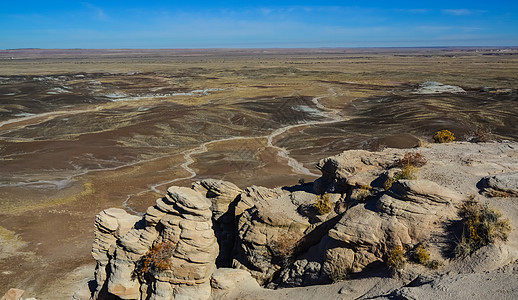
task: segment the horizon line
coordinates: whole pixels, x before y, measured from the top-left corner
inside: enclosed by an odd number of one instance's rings
[[[68,48],[52,48],[32,47],[10,48],[6,48],[0,49],[0,51],[27,50],[228,50],[264,49],[288,49],[286,50],[295,49],[409,49],[416,48],[420,49],[435,48],[497,48],[518,48],[518,45],[508,46],[496,46],[492,45],[482,46],[445,46],[440,45],[436,46],[353,46],[333,47],[329,46],[315,47],[188,47],[154,48],[129,47],[113,48],[84,48],[80,47]]]

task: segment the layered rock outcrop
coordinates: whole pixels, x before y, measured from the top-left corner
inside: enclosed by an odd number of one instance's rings
[[[209,179],[195,182],[191,188],[170,187],[165,197],[157,200],[156,205],[149,208],[142,218],[130,215],[119,209],[108,209],[97,215],[93,255],[97,262],[95,299],[108,299],[111,295],[123,299],[224,299],[241,295],[240,288],[259,289],[257,283],[270,287],[289,287],[326,283],[374,269],[386,269],[384,262],[391,251],[399,246],[410,249],[426,244],[432,257],[445,262],[451,272],[496,270],[518,259],[517,234],[512,231],[508,243],[484,248],[472,255],[475,261],[450,260],[452,247],[458,237],[454,229],[459,220],[458,209],[467,197],[498,206],[515,200],[518,193],[518,145],[512,143],[478,144],[457,143],[449,145],[432,145],[415,149],[389,149],[379,152],[355,150],[321,160],[317,166],[323,174],[316,182],[275,189],[253,186],[243,190],[229,182]],[[420,167],[405,175],[404,157],[420,157]],[[236,269],[221,268],[231,266]]]
[[[102,212],[97,218],[97,227],[93,253],[98,262],[97,283],[98,289],[95,296],[101,299],[116,296],[121,299],[208,299],[211,293],[210,278],[216,268],[215,261],[218,251],[218,247],[211,223],[211,202],[199,193],[191,189],[179,187],[170,187],[165,197],[158,199],[155,206],[149,208],[141,220],[134,224],[132,228],[125,233],[121,230],[114,229],[116,224],[127,224],[128,216],[115,209]],[[105,231],[107,227],[112,231]]]

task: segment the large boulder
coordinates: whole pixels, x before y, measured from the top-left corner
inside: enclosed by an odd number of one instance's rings
[[[518,172],[508,172],[484,177],[481,181],[481,185],[484,194],[490,197],[518,197]]]
[[[268,189],[254,186],[246,189],[241,195],[241,199],[236,208],[237,226],[237,240],[234,259],[234,266],[248,270],[261,284],[272,278],[273,274],[280,269],[293,254],[297,244],[304,235],[305,230],[311,225],[307,217],[302,216],[298,211],[301,204],[294,200],[291,192],[280,189]],[[310,198],[315,200],[315,194]]]

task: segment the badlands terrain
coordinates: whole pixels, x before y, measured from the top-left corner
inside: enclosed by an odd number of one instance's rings
[[[242,190],[253,185],[269,188],[297,185],[300,179],[310,184],[322,175],[315,165],[322,159],[352,149],[379,151],[385,148],[410,148],[430,142],[434,132],[444,129],[453,131],[457,141],[473,141],[477,131],[490,132],[492,141],[518,141],[518,107],[517,103],[518,49],[419,48],[415,49],[317,49],[283,50],[277,49],[221,50],[50,50],[28,49],[0,51],[0,214],[0,295],[12,287],[25,289],[24,297],[43,299],[70,299],[75,291],[92,278],[96,262],[91,256],[95,215],[110,207],[121,208],[131,214],[142,215],[170,186],[191,187],[193,182],[209,178],[230,181]],[[465,194],[479,191],[471,186],[457,188]],[[498,156],[498,150],[490,150],[493,159]]]

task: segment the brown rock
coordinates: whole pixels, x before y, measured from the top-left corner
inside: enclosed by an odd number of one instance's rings
[[[20,299],[24,292],[24,290],[14,288],[10,288],[6,293],[1,299],[2,300],[20,300]]]

